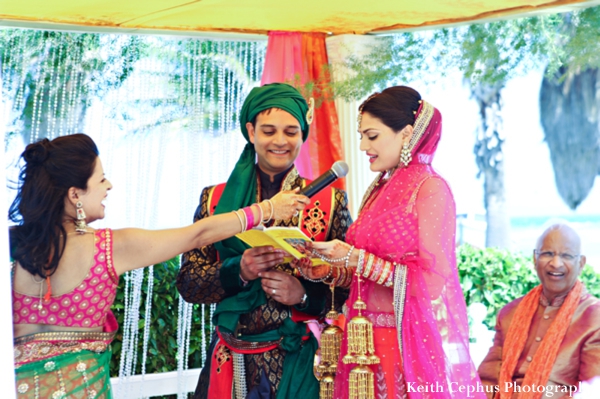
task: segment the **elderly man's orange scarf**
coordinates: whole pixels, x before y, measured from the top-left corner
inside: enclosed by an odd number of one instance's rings
[[[522,386],[546,386],[551,371],[556,359],[560,345],[564,338],[578,304],[583,287],[582,283],[578,280],[566,298],[559,310],[556,318],[552,323],[546,335],[542,341],[524,377]],[[510,399],[514,393],[514,388],[504,392],[507,383],[513,384],[513,376],[519,359],[526,343],[533,318],[538,308],[542,288],[541,284],[528,293],[518,305],[508,331],[503,347],[502,365],[499,376],[499,399]],[[543,392],[530,392],[519,393],[519,399],[537,399],[542,397]]]

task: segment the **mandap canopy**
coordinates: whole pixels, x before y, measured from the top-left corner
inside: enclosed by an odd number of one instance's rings
[[[488,19],[547,12],[557,12],[595,5],[600,2],[587,0],[461,0],[379,0],[375,1],[355,0],[306,0],[295,4],[277,0],[106,0],[25,0],[2,0],[0,8],[0,24],[28,26],[41,23],[47,28],[51,28],[47,23],[82,26],[86,30],[97,28],[118,28],[130,33],[145,30],[201,32],[230,32],[264,34],[275,30],[340,34],[383,33],[387,31],[453,24]]]

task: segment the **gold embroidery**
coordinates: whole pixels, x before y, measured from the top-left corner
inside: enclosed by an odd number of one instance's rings
[[[20,345],[15,345],[14,354],[15,368],[21,367],[20,365],[67,353],[71,353],[80,352],[84,350],[88,350],[97,353],[101,353],[107,350],[109,342],[96,341],[90,342],[77,342],[68,341],[64,342],[33,342]],[[48,363],[48,367],[52,367]]]
[[[46,332],[42,333],[39,333],[22,336],[14,339],[14,347],[35,341],[76,341],[80,340],[93,341],[109,341],[113,339],[115,332],[107,333],[109,332]]]
[[[304,220],[304,226],[305,230],[309,233],[310,237],[308,238],[313,238],[326,230],[326,224],[324,219],[325,215],[324,211],[320,209],[320,201],[315,201],[314,206],[307,211]]]
[[[408,150],[412,153],[412,152],[417,144],[421,139],[427,128],[434,114],[434,107],[427,102],[423,101],[422,105],[422,109],[417,118],[414,124],[413,135],[410,141],[408,146]]]
[[[215,360],[217,361],[217,365],[216,369],[217,373],[221,373],[221,366],[227,362],[231,359],[231,354],[229,349],[225,346],[220,346],[215,354]]]

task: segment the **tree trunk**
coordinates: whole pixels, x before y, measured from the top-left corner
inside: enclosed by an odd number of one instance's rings
[[[585,199],[593,187],[596,176],[600,173],[600,73],[598,69],[588,69],[582,72],[567,74],[565,78],[561,80],[544,77],[540,92],[540,114],[541,122],[550,151],[557,189],[564,202],[574,211]],[[557,73],[561,76],[565,73],[567,69],[563,68]]]
[[[487,224],[486,235],[486,247],[509,248],[510,242],[510,223],[506,203],[504,176],[504,162],[503,149],[504,137],[502,131],[502,119],[500,113],[502,104],[500,92],[504,85],[499,84],[493,85],[476,83],[471,85],[471,92],[479,107],[480,115],[480,121],[474,151],[479,171],[479,176],[483,175],[484,181],[484,202],[486,210],[486,220]]]

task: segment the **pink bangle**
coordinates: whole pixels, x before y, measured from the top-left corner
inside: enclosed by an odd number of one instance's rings
[[[255,227],[254,222],[254,215],[252,210],[250,206],[249,206],[242,209],[244,213],[246,216],[247,223],[246,224],[246,230],[251,229],[249,228]]]

